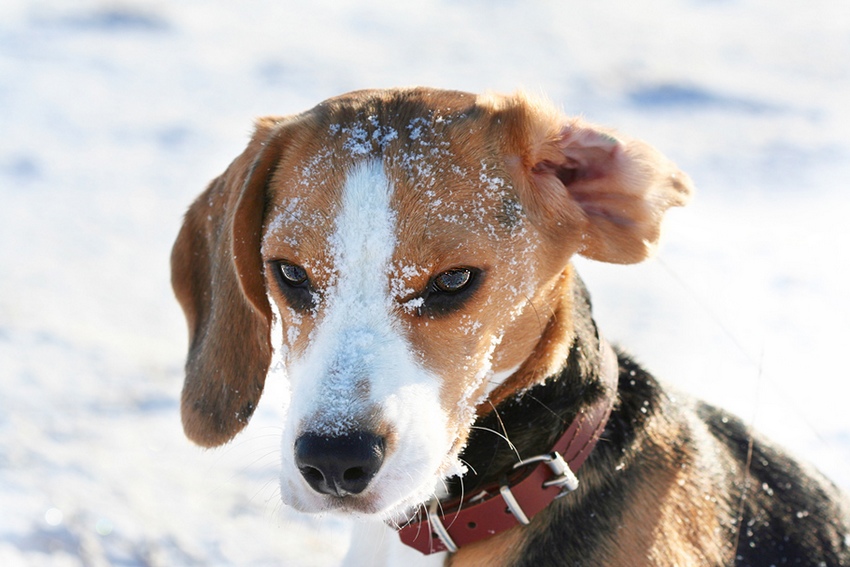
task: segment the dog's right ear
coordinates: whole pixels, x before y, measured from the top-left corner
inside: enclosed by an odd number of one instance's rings
[[[267,118],[258,121],[255,132],[247,148],[196,200],[189,209],[172,251],[171,261],[173,290],[185,313],[189,330],[189,350],[185,369],[186,373],[182,394],[181,413],[185,433],[194,442],[209,447],[226,443],[247,424],[260,398],[271,359],[270,327],[272,315],[266,294],[260,245],[266,186],[279,158],[282,142],[276,134],[277,119]]]
[[[605,262],[628,264],[643,261],[658,243],[663,215],[670,207],[683,206],[690,200],[693,190],[691,179],[651,145],[578,120],[572,119],[546,141],[536,145],[537,153],[530,159],[533,196],[548,219],[547,226],[574,227],[581,231],[579,253],[589,258]]]

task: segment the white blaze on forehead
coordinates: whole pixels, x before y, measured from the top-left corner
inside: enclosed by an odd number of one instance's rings
[[[391,186],[379,161],[370,161],[356,165],[349,175],[343,194],[341,211],[336,223],[336,231],[330,241],[336,271],[340,278],[338,291],[351,295],[345,299],[354,299],[371,303],[385,303],[387,294],[375,293],[380,289],[385,289],[395,243],[395,215],[390,207]]]

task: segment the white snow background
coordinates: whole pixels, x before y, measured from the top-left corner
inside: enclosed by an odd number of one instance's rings
[[[299,112],[328,97],[357,88],[426,85],[474,91],[527,89],[546,94],[564,109],[654,143],[694,178],[699,192],[689,208],[671,211],[659,256],[639,266],[606,266],[579,260],[604,334],[625,346],[666,382],[731,409],[850,489],[850,371],[848,186],[850,159],[850,9],[844,0],[781,1],[777,0],[509,1],[200,1],[4,0],[0,6],[0,565],[335,565],[346,545],[347,529],[338,521],[305,519],[278,504],[277,478],[283,384],[271,382],[250,426],[230,446],[205,452],[193,446],[182,435],[177,409],[187,337],[183,316],[170,290],[168,256],[187,204],[244,148],[254,116]]]

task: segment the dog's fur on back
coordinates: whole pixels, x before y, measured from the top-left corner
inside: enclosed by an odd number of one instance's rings
[[[617,400],[601,440],[579,473],[580,487],[522,526],[433,558],[455,565],[850,565],[850,517],[846,500],[831,483],[753,434],[734,417],[680,395],[672,396],[625,353],[619,352],[619,386],[614,393],[600,381],[599,335],[592,318],[589,296],[569,261],[576,254],[604,262],[635,263],[645,259],[657,243],[665,210],[686,204],[692,192],[690,179],[649,145],[570,117],[524,95],[477,95],[429,88],[355,92],[329,100],[300,115],[260,119],[248,147],[190,208],[172,254],[173,286],[189,323],[190,341],[182,403],[186,435],[204,447],[225,443],[244,427],[257,405],[274,351],[280,355],[290,383],[291,399],[283,430],[281,488],[283,502],[305,512],[335,512],[401,524],[439,489],[448,498],[490,484],[522,457],[544,453],[584,407],[607,395]],[[348,555],[363,564],[405,555],[402,550],[363,550]],[[402,545],[387,532],[383,548]]]

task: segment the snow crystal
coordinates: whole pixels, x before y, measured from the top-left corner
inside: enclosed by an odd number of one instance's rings
[[[347,136],[347,138],[343,144],[343,148],[349,151],[352,156],[357,157],[363,157],[371,154],[375,145],[383,152],[392,141],[398,139],[398,132],[392,127],[379,123],[376,116],[368,116],[366,119],[372,128],[370,136],[369,130],[361,124],[356,122],[349,126],[344,126],[334,125],[342,135]]]
[[[402,308],[409,313],[413,314],[417,312],[424,304],[424,298],[420,297],[417,297],[402,303]]]

